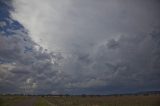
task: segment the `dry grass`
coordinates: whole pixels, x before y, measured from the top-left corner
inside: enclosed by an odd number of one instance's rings
[[[52,103],[56,106],[160,106],[160,96],[110,96],[106,97],[108,96],[102,97],[84,97],[76,96],[72,96],[70,97],[46,97],[44,98],[48,100],[48,101]]]
[[[52,96],[50,97],[34,97],[36,101],[34,105],[35,106],[160,106],[160,96],[156,95],[151,95],[149,96],[91,96],[93,97],[89,96],[84,97],[80,96],[75,96],[57,97]],[[28,99],[31,97],[21,96],[0,96],[0,106],[14,106],[12,105],[22,101],[26,99]]]

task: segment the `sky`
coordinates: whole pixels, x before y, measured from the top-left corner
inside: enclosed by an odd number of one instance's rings
[[[160,11],[160,0],[0,0],[0,93],[10,93],[39,94],[110,94],[123,93],[160,90]]]

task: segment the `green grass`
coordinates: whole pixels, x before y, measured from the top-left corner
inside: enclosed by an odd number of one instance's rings
[[[0,106],[12,106],[20,101],[21,101],[28,98],[24,96],[0,96]]]
[[[36,102],[35,105],[36,106],[50,106],[48,102],[46,102],[48,101],[43,98],[39,97]]]

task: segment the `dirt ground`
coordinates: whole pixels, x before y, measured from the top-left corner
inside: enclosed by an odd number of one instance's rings
[[[13,106],[34,106],[35,103],[37,98],[36,97],[33,97],[29,98],[19,102],[20,103],[18,103]]]

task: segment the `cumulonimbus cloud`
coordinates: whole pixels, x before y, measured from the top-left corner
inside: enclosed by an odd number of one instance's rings
[[[139,89],[140,88],[145,89],[159,89],[158,83],[160,82],[159,77],[159,44],[159,27],[160,23],[159,21],[160,15],[158,11],[159,7],[159,2],[155,1],[143,1],[135,2],[130,0],[128,2],[116,0],[106,0],[94,1],[90,0],[84,1],[76,0],[78,1],[70,0],[65,1],[51,0],[13,0],[14,11],[11,11],[11,17],[19,22],[28,31],[25,33],[23,28],[18,30],[12,30],[14,34],[8,37],[4,34],[0,34],[0,59],[4,62],[0,66],[2,70],[2,73],[9,77],[1,78],[1,83],[8,82],[11,86],[15,81],[19,82],[13,87],[22,92],[24,89],[26,83],[30,87],[29,92],[42,93],[51,93],[55,92],[64,93],[73,93],[72,92],[80,93],[82,89],[87,89],[89,93],[93,89],[105,88],[105,94],[107,91],[108,87],[113,87],[113,90],[120,89],[124,87]],[[5,74],[3,70],[7,70]],[[98,91],[94,91],[91,93],[95,93]],[[4,27],[4,24],[0,25]],[[7,69],[4,67],[10,67]]]

